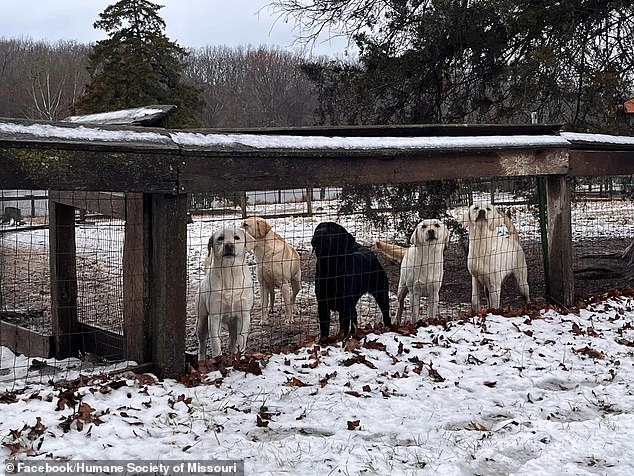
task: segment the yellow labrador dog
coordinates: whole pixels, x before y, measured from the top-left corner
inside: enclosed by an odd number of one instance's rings
[[[221,354],[221,341],[220,336],[221,326],[228,327],[230,338],[230,353],[244,352],[250,328],[250,314],[254,301],[253,282],[250,269],[247,264],[247,251],[253,250],[254,240],[240,227],[225,227],[214,232],[208,243],[208,253],[205,276],[201,282],[196,297],[197,319],[196,327],[199,344],[198,360],[203,360],[206,355],[206,343],[209,336],[212,349],[212,358]]]
[[[253,216],[244,220],[242,226],[255,240],[255,252],[257,264],[257,274],[260,285],[262,304],[262,323],[266,325],[269,320],[269,312],[272,312],[274,307],[275,289],[280,287],[285,307],[285,324],[291,324],[294,319],[296,297],[301,287],[301,280],[300,257],[296,250],[290,245],[278,234],[273,231],[271,227],[263,218]]]
[[[397,292],[398,308],[396,315],[396,322],[400,323],[404,307],[405,297],[411,292],[412,322],[418,322],[421,304],[420,300],[421,296],[426,296],[428,300],[427,317],[431,318],[436,316],[438,311],[439,293],[442,284],[443,274],[444,250],[450,238],[450,232],[442,222],[436,219],[427,219],[419,223],[410,238],[411,248],[399,248],[404,251],[400,269],[400,279]]]
[[[516,279],[523,297],[530,303],[529,290],[527,279],[527,266],[524,252],[520,243],[518,233],[509,217],[489,202],[478,202],[471,205],[462,219],[462,223],[467,229],[469,233],[469,246],[467,262],[469,271],[472,276],[472,309],[477,311],[480,307],[480,288],[483,287],[487,298],[487,304],[489,308],[499,308],[502,283],[508,276],[513,275]],[[504,236],[498,233],[498,226],[504,224],[508,231],[508,236]]]

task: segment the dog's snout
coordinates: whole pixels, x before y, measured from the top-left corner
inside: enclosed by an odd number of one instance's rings
[[[233,243],[225,243],[223,247],[223,255],[226,256],[234,256],[235,254],[235,247]]]
[[[486,219],[486,211],[484,209],[480,209],[478,213],[477,219]]]
[[[427,238],[428,240],[432,240],[436,239],[435,231],[433,229],[429,229],[427,233]]]

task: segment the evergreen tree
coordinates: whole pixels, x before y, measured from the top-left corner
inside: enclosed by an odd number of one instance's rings
[[[170,125],[174,127],[192,127],[198,124],[197,116],[202,107],[198,89],[182,82],[182,74],[186,66],[185,61],[188,53],[176,43],[169,40],[164,31],[166,24],[159,14],[159,10],[164,7],[145,0],[122,0],[104,9],[93,27],[107,32],[109,38],[97,42],[90,53],[88,70],[92,81],[87,85],[85,93],[76,104],[76,111],[82,114],[102,112],[154,104],[175,104],[178,109]]]
[[[634,3],[630,0],[364,0],[349,2],[328,0],[275,0],[273,4],[300,23],[307,40],[315,40],[320,32],[338,28],[359,47],[359,65],[355,69],[339,62],[307,65],[310,77],[315,80],[320,94],[322,122],[335,124],[345,120],[360,123],[527,123],[535,110],[541,122],[563,123],[567,129],[579,131],[633,133],[629,126],[617,120],[618,106],[634,94],[634,57],[632,53],[634,33]],[[353,108],[340,110],[337,105],[344,97]]]

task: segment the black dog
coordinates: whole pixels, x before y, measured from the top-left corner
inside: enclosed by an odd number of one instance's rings
[[[316,227],[311,243],[317,258],[315,281],[315,291],[317,299],[321,338],[328,337],[330,328],[330,311],[337,311],[339,315],[340,329],[346,337],[350,333],[351,324],[357,325],[356,304],[363,294],[368,293],[374,296],[382,312],[384,325],[389,326],[391,322],[389,313],[388,278],[376,255],[368,248],[357,243],[354,237],[342,226],[333,222],[322,222]]]

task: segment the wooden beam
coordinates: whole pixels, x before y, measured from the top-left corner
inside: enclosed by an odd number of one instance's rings
[[[149,281],[148,270],[149,258],[148,254],[150,235],[149,210],[149,195],[145,200],[143,194],[137,193],[127,193],[126,198],[126,215],[125,234],[123,254],[123,305],[125,348],[125,354],[127,359],[135,361],[140,364],[151,361],[152,353],[148,332],[150,323],[148,309],[148,286]]]
[[[57,191],[51,190],[48,197],[55,202],[71,206],[75,208],[87,210],[100,214],[123,220],[126,218],[125,197],[123,193],[101,192],[75,191]]]
[[[566,176],[561,175],[546,177],[546,187],[548,214],[548,265],[549,273],[546,277],[547,281],[546,289],[550,290],[549,300],[564,306],[570,306],[574,304],[574,283],[572,237],[571,214],[571,188],[570,181]]]
[[[568,155],[566,149],[510,149],[472,152],[460,151],[451,152],[399,150],[379,150],[371,152],[354,150],[342,151],[320,151],[318,155],[313,151],[279,151],[275,153],[261,152],[234,154],[221,157],[202,152],[188,151],[183,155],[179,183],[179,192],[199,192],[211,190],[275,190],[283,183],[285,188],[299,188],[333,186],[387,184],[465,178],[500,177],[531,175],[565,174],[568,169]]]
[[[571,150],[569,154],[570,156],[570,169],[568,174],[572,176],[600,176],[623,175],[629,175],[634,174],[634,150],[625,150],[621,151],[613,150]]]
[[[151,320],[149,332],[152,349],[152,361],[155,365],[157,375],[161,378],[168,377],[179,378],[185,373],[186,293],[187,273],[187,195],[176,195],[151,194],[151,231],[149,247],[149,275],[151,279],[149,286],[149,313]]]
[[[175,192],[178,188],[178,156],[165,153],[155,153],[151,148],[142,153],[134,150],[120,150],[115,147],[94,150],[89,144],[81,144],[74,148],[52,147],[48,144],[23,143],[24,147],[0,147],[0,189],[53,190],[78,190],[124,192]]]
[[[55,345],[55,354],[56,358],[77,357],[82,344],[77,333],[78,329],[77,310],[77,286],[74,208],[66,205],[49,200],[49,232],[50,254],[51,298],[51,310],[53,333]]]
[[[23,354],[32,357],[51,358],[54,354],[54,344],[52,336],[44,335],[30,329],[5,321],[0,321],[0,345],[7,347],[17,354]]]
[[[151,147],[146,152],[132,151],[71,149],[29,148],[0,148],[0,164],[4,168],[0,178],[0,189],[54,189],[159,193],[180,193],[230,189],[236,191],[278,189],[281,183],[286,188],[296,188],[408,182],[445,179],[562,174],[568,171],[568,149],[555,148],[459,149],[444,148],[424,149],[385,149],[369,150],[347,149],[250,149],[243,146],[228,150],[218,146],[212,150],[183,149],[180,155],[159,153]]]

